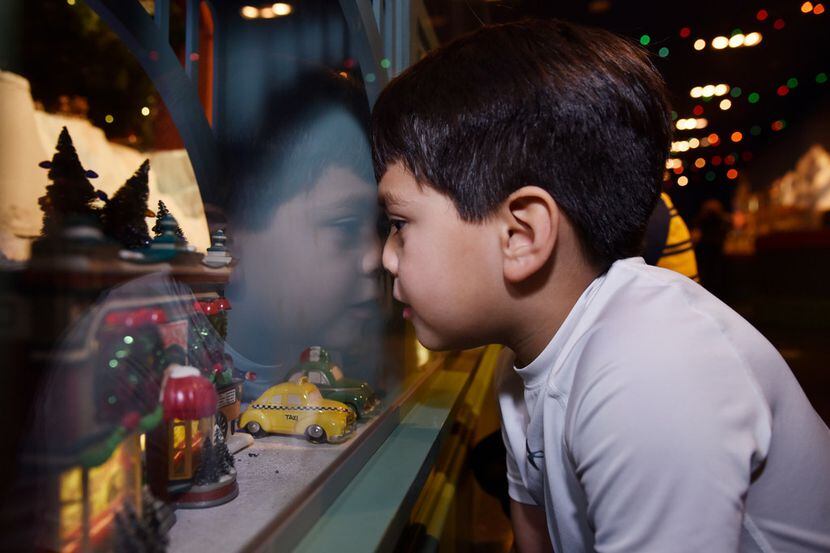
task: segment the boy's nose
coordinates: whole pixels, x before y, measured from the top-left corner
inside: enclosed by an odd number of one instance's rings
[[[382,250],[382,245],[379,237],[375,235],[369,242],[361,260],[361,270],[364,275],[375,275],[380,269]]]
[[[383,266],[393,277],[397,277],[398,259],[393,240],[387,239],[383,245],[382,260]]]

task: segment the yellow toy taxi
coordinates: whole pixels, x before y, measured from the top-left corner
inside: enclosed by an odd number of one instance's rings
[[[338,443],[347,439],[355,429],[356,417],[354,411],[341,402],[324,399],[317,387],[309,382],[307,378],[302,377],[295,381],[282,383],[269,388],[255,401],[251,403],[246,411],[241,415],[239,426],[254,436],[261,436],[266,433],[304,435],[313,443]]]

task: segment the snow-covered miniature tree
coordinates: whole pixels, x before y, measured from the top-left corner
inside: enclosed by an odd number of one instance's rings
[[[94,219],[98,218],[98,210],[91,204],[99,197],[87,178],[97,176],[94,172],[85,170],[81,164],[71,138],[66,127],[63,127],[58,139],[55,153],[51,161],[42,162],[40,166],[49,169],[48,177],[51,182],[46,189],[46,194],[37,200],[44,214],[42,234],[48,235],[60,228],[68,215],[84,216]]]

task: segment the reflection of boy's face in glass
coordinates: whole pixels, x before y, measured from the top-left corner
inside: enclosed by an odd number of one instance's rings
[[[281,335],[278,340],[292,342],[306,340],[334,347],[343,347],[358,338],[363,322],[375,313],[377,292],[373,273],[379,264],[379,246],[375,233],[375,188],[348,169],[332,166],[326,170],[308,192],[303,192],[279,206],[265,228],[255,232],[245,231],[235,237],[240,246],[240,277],[245,279],[246,302],[256,307],[266,328],[276,326]]]
[[[231,293],[235,282],[245,291],[240,300],[234,302],[229,331],[232,345],[241,344],[233,337],[266,341],[273,349],[258,347],[260,363],[282,358],[281,345],[307,346],[317,344],[332,348],[345,348],[359,340],[367,319],[377,315],[377,293],[375,272],[379,266],[380,245],[376,233],[376,187],[354,168],[326,159],[326,150],[319,151],[320,141],[331,143],[332,139],[354,149],[354,158],[369,155],[367,139],[357,122],[345,113],[330,111],[311,121],[301,141],[307,146],[296,145],[288,163],[275,164],[282,169],[270,171],[267,159],[257,185],[263,187],[262,204],[268,203],[268,194],[276,194],[284,183],[306,174],[310,165],[324,166],[309,183],[301,181],[300,190],[274,207],[256,206],[268,214],[264,224],[252,229],[243,226],[234,230],[235,254],[240,260],[232,278]]]

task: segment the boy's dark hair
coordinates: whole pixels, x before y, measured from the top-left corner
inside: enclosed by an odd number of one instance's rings
[[[662,80],[644,50],[609,32],[554,20],[530,20],[481,28],[427,55],[391,82],[379,96],[372,115],[373,158],[378,180],[392,163],[401,162],[418,180],[449,196],[465,221],[483,221],[516,189],[531,183],[547,190],[575,227],[588,262],[604,268],[617,259],[639,255],[645,226],[659,196],[671,135],[671,124]]]

